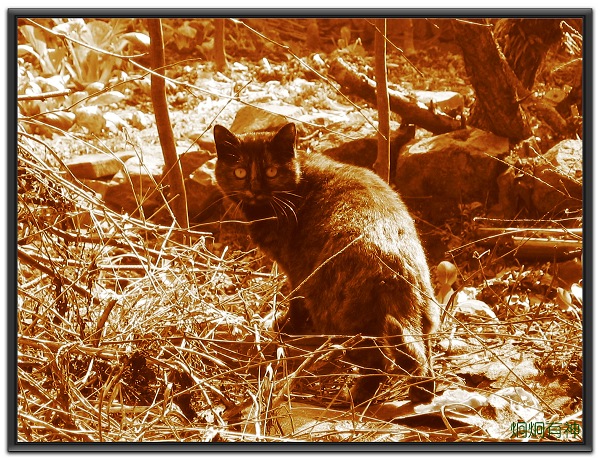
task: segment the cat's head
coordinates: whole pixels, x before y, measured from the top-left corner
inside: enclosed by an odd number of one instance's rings
[[[259,132],[235,135],[223,126],[218,125],[214,126],[214,136],[217,153],[217,162],[215,171],[217,182],[226,195],[235,201],[254,206],[267,206],[272,207],[271,203],[280,199],[286,199],[286,193],[290,196],[295,189],[300,179],[300,172],[295,150],[296,130],[294,123],[288,123],[275,132]]]

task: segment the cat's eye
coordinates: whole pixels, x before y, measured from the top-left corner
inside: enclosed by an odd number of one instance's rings
[[[275,167],[269,167],[266,171],[266,176],[270,178],[274,178],[277,174],[278,173],[278,169]]]
[[[247,174],[246,169],[242,168],[237,168],[234,170],[234,174],[238,179],[242,179],[245,178]]]

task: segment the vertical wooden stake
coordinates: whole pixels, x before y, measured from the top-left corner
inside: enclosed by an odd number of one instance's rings
[[[169,195],[172,199],[170,204],[177,223],[180,228],[188,229],[189,225],[185,187],[184,180],[177,154],[168,109],[165,86],[164,73],[165,60],[161,18],[151,18],[146,20],[151,41],[150,51],[151,66],[155,73],[151,74],[151,95],[160,142],[165,162],[165,179],[170,188]]]
[[[386,43],[386,24],[387,20],[384,18],[379,18],[374,21],[376,29],[375,34],[375,70],[377,101],[378,119],[378,150],[377,159],[374,166],[375,172],[388,183],[390,179],[390,144],[389,121],[389,100],[387,84]]]

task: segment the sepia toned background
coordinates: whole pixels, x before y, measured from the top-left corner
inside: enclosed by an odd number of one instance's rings
[[[581,18],[475,19],[433,18],[246,19],[163,18],[164,65],[157,65],[149,34],[157,19],[21,18],[18,27],[18,220],[18,439],[23,442],[244,441],[514,441],[528,438],[556,442],[582,441],[583,302],[582,285],[583,35]],[[343,346],[291,337],[283,341],[266,329],[265,320],[288,301],[283,274],[255,248],[232,216],[215,183],[212,126],[222,124],[237,132],[268,129],[293,120],[300,132],[298,148],[376,170],[400,193],[413,215],[424,243],[444,318],[433,347],[438,394],[430,406],[408,405],[402,377],[394,377],[360,418],[352,409],[335,407],[336,396],[352,372],[344,361]],[[389,114],[376,96],[381,53],[384,42]],[[155,103],[161,74],[165,75],[166,112]],[[158,128],[172,127],[170,145]],[[389,136],[382,135],[382,117],[389,121]]]

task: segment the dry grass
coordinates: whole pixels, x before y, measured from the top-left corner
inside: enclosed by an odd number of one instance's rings
[[[506,276],[495,285],[487,285],[507,263],[492,255],[462,274],[463,285],[485,294],[497,318],[466,319],[453,309],[445,313],[443,326],[436,338],[435,368],[439,394],[448,391],[454,395],[426,413],[417,413],[401,402],[406,399],[406,381],[396,376],[378,393],[380,403],[361,409],[340,409],[336,403],[346,390],[351,369],[344,361],[344,351],[357,343],[359,337],[282,338],[269,332],[268,321],[276,309],[285,308],[287,298],[283,276],[262,266],[255,254],[240,252],[215,242],[212,235],[152,223],[143,217],[135,218],[110,211],[96,195],[68,173],[59,156],[35,137],[20,132],[17,179],[18,188],[17,429],[19,442],[126,442],[159,441],[214,442],[263,441],[456,442],[508,441],[512,423],[535,414],[531,420],[582,425],[582,306],[575,301],[559,302],[554,281],[542,281],[555,266],[506,268]],[[491,404],[499,389],[522,388],[537,399],[515,405],[508,394]],[[543,441],[581,441],[582,432],[570,438],[546,436]]]
[[[215,429],[233,429],[221,419],[222,411],[256,393],[258,380],[249,381],[246,368],[251,364],[253,345],[239,346],[248,336],[259,339],[258,328],[267,300],[277,297],[282,278],[268,273],[254,273],[245,260],[211,253],[212,239],[209,234],[179,231],[110,212],[92,193],[70,181],[64,169],[56,166],[58,160],[36,142],[25,139],[19,150],[18,194],[18,323],[19,439],[23,441],[132,441],[155,440],[208,440],[216,435]],[[185,415],[204,413],[205,426],[189,427]],[[184,236],[188,244],[173,243]],[[245,288],[232,290],[233,282]],[[238,357],[240,350],[249,354]]]
[[[181,231],[111,212],[87,187],[75,180],[50,148],[24,133],[18,149],[18,440],[24,442],[82,442],[312,440],[336,440],[340,433],[294,426],[290,394],[310,393],[320,402],[329,399],[330,404],[344,388],[343,350],[356,344],[359,338],[290,339],[285,345],[265,327],[264,322],[286,298],[282,293],[283,277],[275,272],[257,271],[253,256],[216,244],[209,233]],[[355,440],[368,440],[391,431],[388,421],[365,417],[347,434]],[[349,418],[344,412],[328,412],[331,421]],[[317,374],[331,381],[331,389],[322,390]]]
[[[252,441],[491,441],[505,438],[508,425],[518,417],[514,412],[489,414],[477,406],[464,412],[436,407],[430,414],[420,415],[401,403],[374,404],[362,410],[337,408],[336,401],[346,390],[349,369],[344,364],[344,350],[356,346],[359,337],[288,338],[285,343],[268,331],[264,320],[285,303],[282,275],[256,267],[256,258],[215,243],[209,233],[183,231],[114,213],[67,173],[54,152],[30,136],[21,136],[18,161],[18,440],[25,442]],[[535,309],[501,304],[516,287],[509,281],[491,293],[506,315],[495,322],[483,319],[480,324],[466,324],[455,311],[448,311],[438,338],[466,348],[437,350],[436,363],[440,391],[465,389],[488,398],[496,389],[514,386],[526,389],[539,400],[538,411],[546,420],[581,422],[581,341],[581,320],[572,309],[557,310],[549,298]],[[398,401],[406,400],[405,380],[396,378],[394,384],[381,389],[379,400]],[[468,379],[494,380],[494,372],[505,375],[491,385],[480,385]],[[565,414],[556,400],[568,398],[573,410]],[[514,282],[524,282],[526,275],[521,272]],[[487,422],[505,431],[492,431]]]

